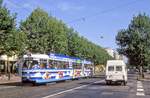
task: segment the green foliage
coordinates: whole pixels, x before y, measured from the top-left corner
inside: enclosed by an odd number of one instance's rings
[[[45,52],[46,50],[45,46],[48,46],[46,45],[45,45],[45,41],[47,37],[44,38],[44,36],[47,36],[48,30],[48,25],[49,27],[48,23],[49,19],[48,18],[48,14],[41,9],[39,8],[35,10],[31,13],[31,14],[27,19],[27,20],[21,23],[21,27],[20,27],[22,31],[26,33],[27,37],[28,46],[27,48],[32,50],[34,52],[43,52],[41,51]]]
[[[31,52],[38,53],[47,53],[51,52],[60,53],[68,55],[82,58],[91,60],[95,62],[97,64],[101,64],[105,63],[107,59],[110,59],[110,57],[106,52],[105,50],[98,46],[90,42],[86,39],[83,37],[81,37],[77,34],[79,33],[75,31],[71,28],[68,28],[63,22],[53,17],[48,15],[46,12],[39,8],[36,8],[27,19],[21,23],[20,29],[27,34],[28,45],[28,49],[32,50],[31,51]]]
[[[13,36],[13,32],[15,31],[15,18],[16,18],[15,16],[11,16],[9,10],[7,10],[7,8],[1,6],[0,9],[0,18],[1,16],[0,21],[0,54],[3,54],[12,55],[12,50],[13,52],[12,48],[13,50],[12,46],[9,41],[10,41],[10,37]]]
[[[117,44],[121,47],[118,49],[119,53],[120,53],[128,57],[129,59],[129,61],[130,65],[143,66],[147,66],[150,62],[150,20],[149,16],[147,16],[144,14],[140,14],[137,16],[133,17],[133,19],[129,25],[127,29],[124,29],[119,31],[117,36],[116,37]]]
[[[16,17],[15,13],[14,15],[10,15],[10,13],[8,9],[4,7],[1,6],[0,9],[0,16],[1,14],[0,18],[1,16],[0,21],[0,54],[5,54],[9,56],[15,55],[13,54],[19,55],[25,46],[24,43],[25,45],[25,41],[24,41],[26,37],[25,38],[25,34],[18,31],[17,32],[15,25],[16,27],[15,21]]]
[[[64,53],[66,52],[67,44],[66,34],[65,30],[64,25],[61,21],[59,21],[52,17],[47,14],[46,12],[39,8],[36,8],[27,19],[26,21],[22,22],[20,27],[22,31],[26,32],[28,38],[28,42],[29,46],[28,48],[32,50],[30,51],[37,53],[37,52],[42,53],[51,52]]]
[[[84,37],[80,37],[77,32],[76,32],[72,29],[70,29],[70,32],[68,34],[68,47],[69,55],[78,57],[90,60],[94,62],[94,64],[105,64],[108,59],[112,59],[103,48],[89,41],[85,38]]]
[[[10,13],[6,8],[1,6],[0,9],[0,16],[1,14],[0,23],[0,53],[6,54],[10,56],[15,55],[13,54],[21,55],[27,50],[29,50],[34,53],[47,53],[51,52],[60,53],[81,58],[84,59],[92,60],[95,64],[104,64],[108,58],[109,59],[111,58],[110,57],[103,48],[89,41],[85,38],[78,35],[78,32],[74,31],[72,28],[68,28],[63,22],[53,17],[48,15],[48,13],[39,8],[35,9],[31,14],[26,20],[21,22],[20,29],[21,30],[17,30],[15,26],[15,22],[16,16],[14,15],[15,16],[10,15]]]
[[[26,37],[25,33],[21,32],[16,30],[16,25],[15,21],[16,17],[16,14],[12,15],[10,13],[8,9],[3,6],[2,5],[2,0],[0,0],[0,55],[4,54],[7,55],[7,61],[5,61],[5,73],[8,73],[8,79],[10,79],[10,75],[11,69],[10,62],[9,64],[8,58],[12,56],[17,55],[23,54],[24,47],[26,47],[26,40],[25,42],[26,38]]]

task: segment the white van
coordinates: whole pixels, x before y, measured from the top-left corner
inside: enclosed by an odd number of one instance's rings
[[[108,83],[108,85],[112,83],[113,82],[121,82],[121,84],[126,85],[127,81],[127,70],[126,65],[123,60],[109,60],[107,61],[106,70],[106,77],[105,80],[107,85]]]

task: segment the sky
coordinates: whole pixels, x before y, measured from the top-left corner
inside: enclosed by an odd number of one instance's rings
[[[9,9],[11,13],[17,13],[17,24],[19,25],[20,21],[23,20],[23,21],[30,15],[32,11],[38,7],[39,7],[46,11],[46,12],[67,24],[68,26],[74,28],[75,31],[79,32],[79,35],[84,37],[96,44],[101,45],[99,46],[115,49],[119,46],[116,45],[115,36],[116,36],[118,31],[122,29],[126,29],[128,26],[133,17],[134,16],[138,15],[140,13],[145,13],[150,16],[150,0],[2,0],[4,1],[4,5]]]

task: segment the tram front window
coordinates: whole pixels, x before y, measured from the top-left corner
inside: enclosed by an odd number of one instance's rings
[[[25,60],[25,61],[23,65],[23,69],[38,69],[39,67],[38,61],[34,60]]]

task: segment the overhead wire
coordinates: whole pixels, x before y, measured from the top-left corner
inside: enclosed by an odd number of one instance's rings
[[[88,19],[96,17],[102,14],[104,14],[115,10],[118,9],[122,8],[127,7],[138,2],[139,1],[141,0],[134,0],[130,2],[129,2],[116,6],[112,8],[101,11],[94,14],[94,12],[92,15],[82,16],[78,18],[72,20],[68,22],[65,23],[70,24],[82,21],[86,21]],[[14,3],[13,3],[9,0],[6,0],[13,4],[19,7],[22,8],[22,6],[18,4]],[[28,11],[26,12],[30,11],[30,10],[24,7],[24,10]]]
[[[133,0],[135,1],[128,2],[117,6],[112,8],[101,11],[91,15],[79,17],[79,18],[71,20],[72,21],[67,22],[67,24],[70,24],[81,21],[84,21],[91,18],[95,17],[99,15],[113,11],[117,9],[123,8],[129,6],[138,2],[140,0]]]

